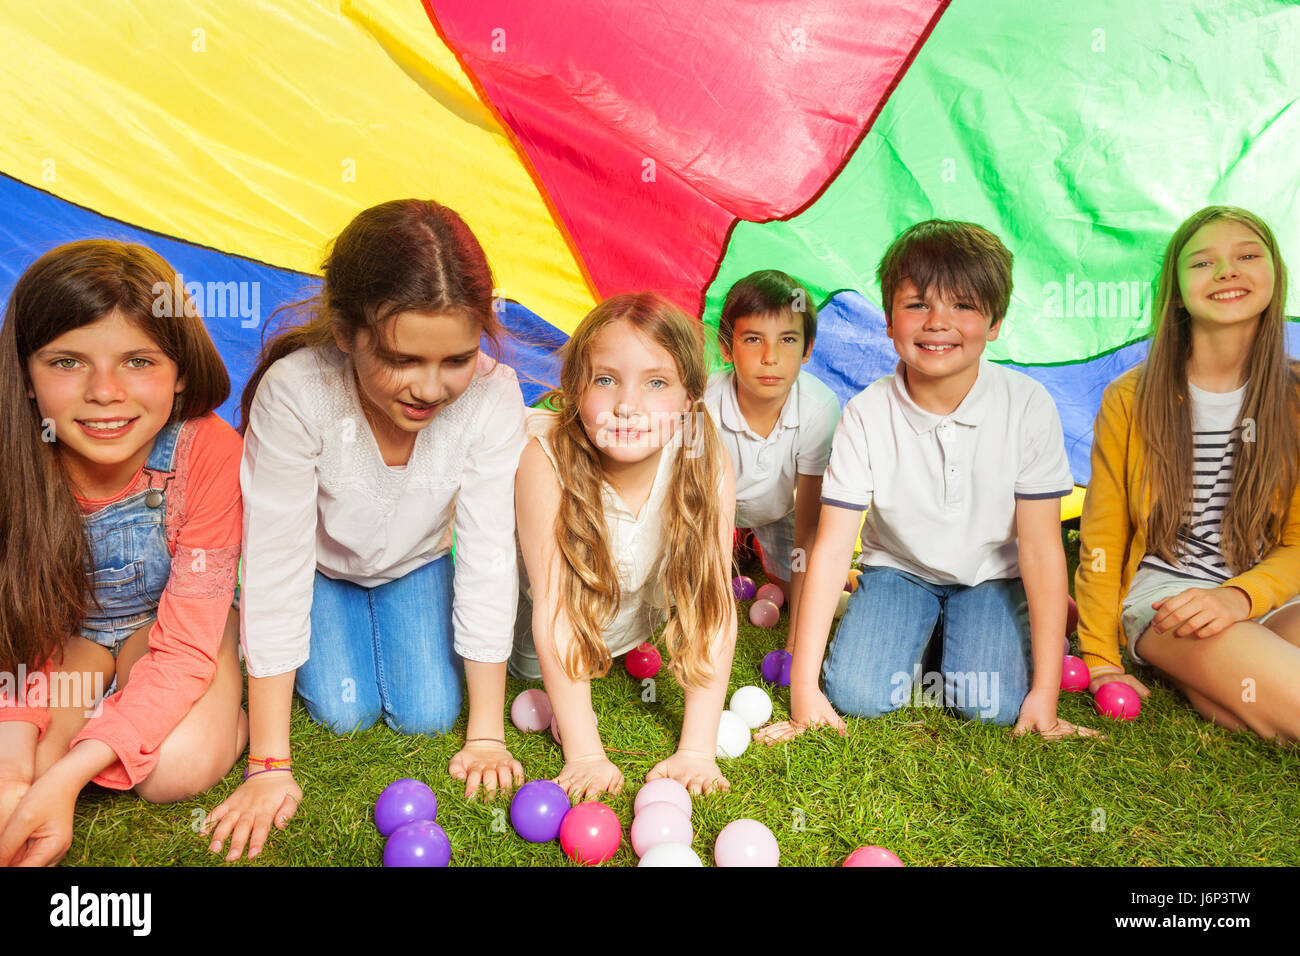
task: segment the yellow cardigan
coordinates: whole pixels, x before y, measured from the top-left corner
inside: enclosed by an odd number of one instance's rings
[[[1145,537],[1152,495],[1141,479],[1144,449],[1134,412],[1138,370],[1132,369],[1111,383],[1105,390],[1095,423],[1091,459],[1091,474],[1080,522],[1080,560],[1074,581],[1079,612],[1078,639],[1083,658],[1093,672],[1121,669],[1120,646],[1125,640],[1120,622],[1123,599],[1146,551]],[[1251,619],[1277,608],[1300,593],[1300,483],[1296,484],[1281,540],[1258,564],[1223,584],[1241,588],[1251,599]]]

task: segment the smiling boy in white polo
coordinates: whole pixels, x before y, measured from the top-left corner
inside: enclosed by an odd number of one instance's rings
[[[736,470],[736,527],[753,529],[766,575],[787,594],[791,626],[786,650],[791,650],[806,566],[806,554],[815,536],[820,506],[822,476],[829,460],[831,440],[839,419],[840,405],[832,390],[800,367],[810,358],[816,333],[817,313],[807,291],[796,279],[776,270],[760,270],[732,285],[724,302],[719,323],[719,347],[725,360],[734,364],[734,369],[711,375],[704,399]]]
[[[823,484],[819,528],[809,563],[791,673],[791,721],[768,728],[760,740],[787,739],[813,723],[846,728],[837,711],[868,718],[909,704],[931,636],[941,640],[940,674],[926,676],[923,686],[942,687],[942,703],[966,717],[1057,737],[1086,731],[1056,717],[1067,597],[1066,567],[1059,526],[1059,501],[1073,486],[1057,411],[1047,391],[1031,378],[983,359],[986,343],[996,338],[1010,301],[1012,255],[994,235],[974,224],[933,220],[913,225],[893,242],[878,268],[889,334],[900,357],[896,372],[877,381],[846,404]],[[835,607],[863,514],[870,507],[861,531],[863,576],[835,635],[825,667],[825,695],[817,682]]]

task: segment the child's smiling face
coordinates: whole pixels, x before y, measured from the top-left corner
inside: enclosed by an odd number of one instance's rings
[[[720,341],[719,346],[724,359],[735,364],[737,390],[753,399],[763,402],[785,398],[797,379],[801,364],[807,361],[811,354],[812,342],[805,342],[802,319],[797,314],[779,314],[743,316],[735,320],[730,348]]]
[[[937,382],[969,375],[973,379],[986,344],[996,339],[1000,328],[1000,322],[991,324],[985,307],[968,297],[944,295],[934,286],[923,297],[913,281],[909,278],[903,280],[895,290],[886,328],[897,352],[909,371],[909,381]]]
[[[1234,220],[1221,219],[1202,226],[1187,242],[1177,264],[1179,300],[1195,321],[1218,326],[1257,320],[1269,304],[1274,293],[1275,271],[1267,246],[1249,226]]]
[[[176,363],[165,354],[147,333],[116,311],[57,337],[28,357],[27,368],[31,384],[29,395],[35,399],[42,419],[52,421],[56,446],[79,492],[89,497],[106,497],[121,489],[147,459],[156,435],[170,419],[176,394],[184,389]]]
[[[598,332],[591,342],[589,360],[591,375],[579,402],[579,414],[587,435],[604,458],[623,464],[639,462],[658,452],[674,435],[683,415],[690,407],[690,401],[675,362],[667,350],[627,322],[620,320],[611,322]]]

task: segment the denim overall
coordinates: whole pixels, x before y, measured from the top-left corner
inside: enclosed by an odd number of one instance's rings
[[[109,649],[115,658],[123,642],[136,630],[155,619],[158,603],[170,575],[171,557],[167,546],[165,524],[167,487],[174,476],[174,456],[183,422],[168,424],[158,433],[144,469],[150,483],[148,489],[115,502],[83,520],[94,566],[87,573],[100,608],[88,601],[87,616],[80,629],[81,635]]]

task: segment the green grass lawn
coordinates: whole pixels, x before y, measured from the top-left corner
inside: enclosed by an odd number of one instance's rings
[[[729,821],[748,816],[764,822],[779,839],[782,865],[836,866],[860,844],[890,847],[908,865],[1300,865],[1294,822],[1300,817],[1298,752],[1207,725],[1175,690],[1143,675],[1154,691],[1138,720],[1130,724],[1100,719],[1085,695],[1063,695],[1059,710],[1066,719],[1106,730],[1106,739],[1050,743],[959,720],[935,708],[908,708],[873,722],[850,718],[847,738],[824,730],[769,749],[753,744],[741,758],[720,762],[731,792],[694,801],[695,851],[711,865],[713,839]],[[453,866],[569,865],[557,843],[538,846],[516,837],[508,823],[508,802],[468,802],[446,766],[464,739],[464,717],[446,738],[402,737],[382,726],[337,738],[315,726],[297,703],[293,714],[294,768],[306,798],[287,831],[275,831],[258,861],[227,864],[208,852],[197,823],[239,783],[243,762],[210,793],[176,805],[152,806],[131,795],[88,788],[78,803],[74,841],[65,863],[75,865],[377,866],[384,844],[372,821],[373,802],[389,781],[408,776],[427,780],[439,797],[438,820],[453,841]],[[682,693],[663,670],[654,703],[642,702],[642,688],[619,664],[592,688],[602,739],[629,782],[623,795],[605,799],[624,823],[625,841],[611,865],[636,865],[626,833],[632,814],[632,799],[651,766],[674,750],[682,718]],[[772,631],[757,629],[743,614],[731,688],[757,683],[760,657],[784,642],[786,618]],[[524,735],[507,723],[507,741],[531,779],[558,775],[563,755],[548,733]],[[774,720],[788,716],[788,690],[776,692]],[[1078,539],[1073,534],[1067,551],[1073,571]],[[511,680],[508,699],[529,685]]]

